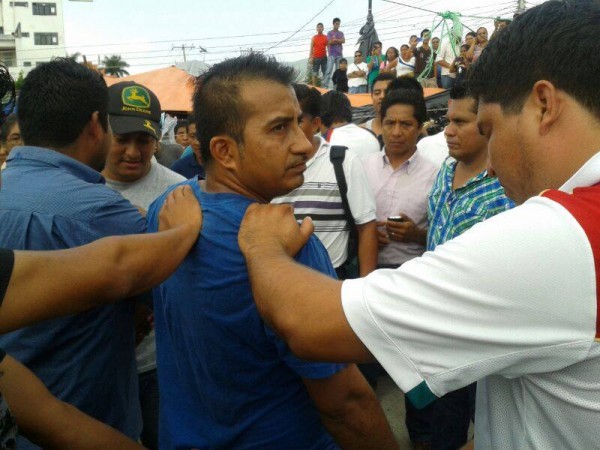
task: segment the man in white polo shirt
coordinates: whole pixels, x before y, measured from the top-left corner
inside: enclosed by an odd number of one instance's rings
[[[246,257],[258,308],[297,355],[305,358],[353,361],[370,360],[374,355],[414,403],[423,405],[444,394],[478,380],[475,444],[477,449],[568,448],[597,448],[600,437],[600,316],[599,312],[600,256],[600,94],[588,77],[586,68],[600,66],[599,44],[594,36],[600,14],[600,5],[596,0],[562,1],[551,0],[524,12],[489,44],[470,74],[473,91],[479,97],[478,126],[489,139],[490,162],[508,196],[521,205],[477,225],[460,236],[394,270],[377,270],[365,278],[341,282],[325,278],[296,265],[289,257],[310,234],[311,224],[306,220],[300,229],[287,208],[275,205],[250,207],[240,230],[239,244]],[[580,37],[576,48],[563,40],[566,34]],[[517,64],[506,66],[506,54],[517,55]],[[568,68],[557,62],[569,59]],[[540,48],[552,48],[552,52],[539,52]]]
[[[380,150],[379,142],[375,134],[352,123],[352,108],[349,99],[345,94],[335,91],[330,91],[322,96],[321,109],[321,132],[326,141],[332,145],[346,146],[362,159],[372,153],[378,153]]]

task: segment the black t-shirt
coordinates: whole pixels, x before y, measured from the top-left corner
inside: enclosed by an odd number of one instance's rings
[[[349,89],[348,84],[347,72],[340,69],[337,69],[332,76],[332,80],[336,86],[336,90],[342,92],[348,92]]]
[[[4,298],[11,277],[14,264],[14,254],[13,250],[4,249],[0,248],[0,306]]]
[[[427,50],[422,47],[417,47],[419,48],[413,50],[413,54],[415,58],[415,65],[414,74],[417,78],[427,67],[432,54],[431,48],[427,49]],[[429,70],[424,76],[423,78],[431,78],[433,74],[434,70]]]

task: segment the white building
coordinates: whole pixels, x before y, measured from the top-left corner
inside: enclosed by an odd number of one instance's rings
[[[0,0],[0,58],[8,67],[15,80],[21,70],[25,75],[38,64],[49,61],[54,56],[66,56],[63,11],[61,0],[50,2],[12,1]]]

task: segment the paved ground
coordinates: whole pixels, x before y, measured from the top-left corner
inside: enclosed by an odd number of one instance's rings
[[[401,448],[410,450],[411,446],[405,423],[404,395],[388,375],[379,377],[376,392],[394,434]]]

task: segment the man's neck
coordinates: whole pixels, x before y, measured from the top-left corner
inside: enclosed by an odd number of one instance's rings
[[[488,161],[487,152],[484,150],[475,157],[468,160],[457,161],[453,182],[453,190],[463,187],[468,181],[487,169],[488,165]]]
[[[226,175],[222,177],[220,176],[214,176],[207,170],[205,182],[200,184],[201,188],[206,192],[211,193],[223,193],[240,195],[255,200],[260,203],[269,203],[271,199],[266,199],[255,193],[243,186],[235,179]]]
[[[341,127],[349,124],[349,122],[341,121],[339,122],[333,122],[330,127],[330,129],[333,129]]]
[[[416,145],[415,148],[412,152],[400,154],[401,155],[392,154],[386,150],[386,155],[393,169],[395,170],[411,158],[416,152]]]

